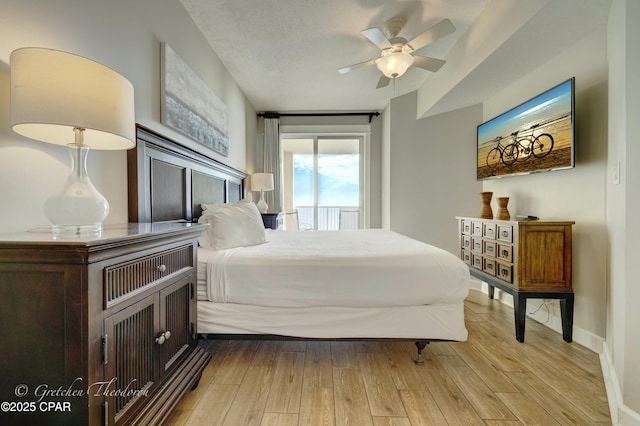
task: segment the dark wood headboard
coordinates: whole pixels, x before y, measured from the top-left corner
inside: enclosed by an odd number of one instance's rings
[[[183,220],[194,223],[202,213],[201,203],[216,203],[237,202],[243,197],[246,174],[242,172],[183,146],[145,127],[137,125],[137,147],[127,152],[128,174],[128,213],[130,222],[153,222]]]

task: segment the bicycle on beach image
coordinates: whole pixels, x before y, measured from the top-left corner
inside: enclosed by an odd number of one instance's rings
[[[498,136],[490,142],[496,142],[496,146],[489,151],[486,159],[486,163],[489,168],[494,168],[501,162],[508,166],[514,164],[518,159],[525,160],[532,156],[536,158],[543,158],[549,154],[553,148],[554,144],[554,139],[549,133],[541,133],[536,136],[534,135],[535,129],[541,124],[537,124],[527,129],[525,134],[520,130],[515,131],[508,137]],[[505,144],[501,143],[505,139],[511,143]]]

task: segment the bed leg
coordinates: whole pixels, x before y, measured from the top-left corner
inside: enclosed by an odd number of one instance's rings
[[[424,365],[424,361],[421,356],[422,352],[422,351],[426,346],[429,343],[426,341],[416,341],[415,344],[417,348],[418,353],[416,358],[414,358],[414,361],[416,365]]]

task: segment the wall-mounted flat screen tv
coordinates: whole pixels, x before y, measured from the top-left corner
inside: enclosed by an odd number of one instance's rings
[[[477,180],[569,168],[575,166],[574,91],[575,78],[571,78],[512,109],[482,124],[477,127]]]

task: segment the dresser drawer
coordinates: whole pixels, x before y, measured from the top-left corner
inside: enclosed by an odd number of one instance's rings
[[[472,232],[472,222],[468,220],[463,220],[462,223],[461,227],[462,229],[462,233],[465,234],[470,235]]]
[[[506,282],[511,283],[513,282],[513,266],[509,264],[502,263],[498,261],[496,265],[497,267],[497,277]]]
[[[484,237],[490,239],[496,239],[496,233],[497,225],[494,223],[486,223],[484,224],[483,235]]]
[[[474,237],[471,239],[472,243],[472,248],[471,246],[472,251],[480,253],[482,253],[483,247],[483,241],[481,238],[477,237]]]
[[[497,257],[502,260],[504,260],[511,263],[513,262],[513,246],[508,244],[500,244],[500,242],[497,246]]]
[[[482,270],[483,266],[483,257],[480,255],[472,253],[471,258],[472,261],[471,266],[472,266],[480,270]]]
[[[488,258],[484,258],[483,260],[484,264],[483,267],[483,271],[490,275],[495,276],[496,274],[496,261],[493,259]]]
[[[513,226],[509,225],[499,225],[498,228],[498,240],[508,242],[510,243],[513,242]]]
[[[464,262],[468,265],[471,265],[472,263],[472,256],[471,252],[467,250],[463,250],[462,253],[461,257]]]
[[[193,245],[188,245],[164,251],[129,261],[109,266],[104,268],[104,299],[104,309],[109,308],[130,298],[172,274],[188,269],[193,267]]]
[[[472,235],[475,236],[482,237],[483,233],[483,223],[481,222],[474,222],[476,221],[472,222]]]
[[[468,235],[462,235],[461,240],[461,246],[462,248],[467,250],[471,250],[472,246],[471,245],[471,237]]]
[[[494,241],[490,241],[484,240],[483,243],[483,255],[489,256],[494,258],[496,257],[497,247],[497,243]]]

